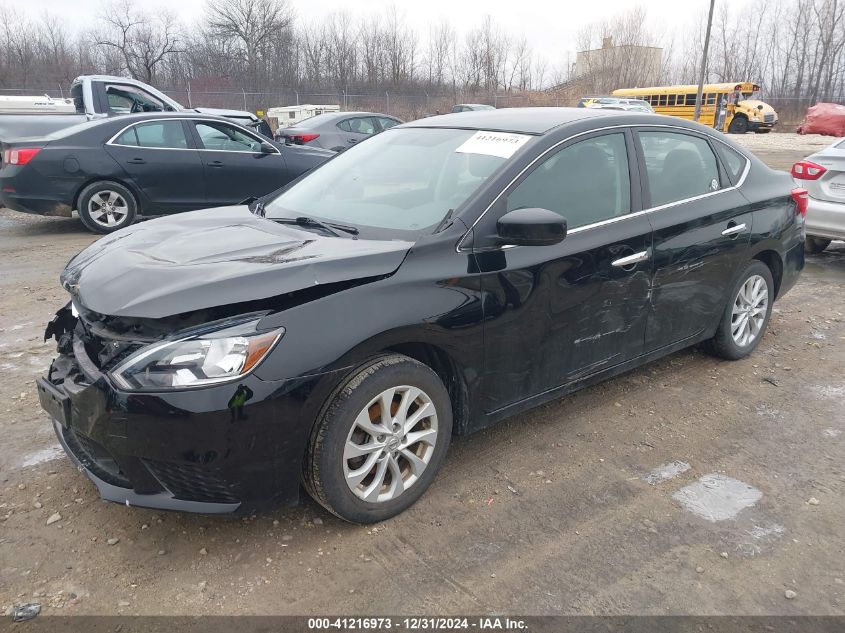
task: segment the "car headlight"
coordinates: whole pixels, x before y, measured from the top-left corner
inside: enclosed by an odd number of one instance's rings
[[[190,337],[150,344],[131,355],[113,370],[110,375],[116,384],[127,390],[167,390],[206,386],[239,379],[249,373],[264,359],[284,333],[284,328],[260,332],[248,331],[251,325],[253,331],[256,321],[252,323],[194,335]]]

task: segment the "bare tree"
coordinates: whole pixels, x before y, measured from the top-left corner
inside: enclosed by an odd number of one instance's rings
[[[134,78],[147,82],[153,82],[156,78],[156,70],[168,56],[183,51],[183,39],[180,26],[171,13],[164,11],[150,16],[139,9],[129,0],[116,0],[106,5],[100,19],[101,27],[96,34],[96,42],[99,46],[112,49],[118,54],[121,60],[121,71],[127,72]]]
[[[245,66],[246,80],[255,86],[262,76],[262,61],[268,45],[274,34],[291,28],[293,21],[293,12],[286,0],[207,0],[206,9],[206,25],[209,32],[220,40],[228,43],[229,54],[238,58]]]

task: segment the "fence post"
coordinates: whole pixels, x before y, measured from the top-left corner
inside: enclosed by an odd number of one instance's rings
[[[390,113],[390,103],[389,92],[385,90],[386,104],[386,108],[385,113],[388,114]]]
[[[242,87],[243,99],[243,108],[246,112],[247,108],[247,103],[245,90]]]
[[[295,91],[296,99],[296,105],[300,105],[299,96],[299,92],[297,91]]]
[[[186,86],[187,94],[188,109],[189,108],[193,108],[192,104],[191,87],[191,83],[189,79]]]
[[[63,88],[61,84],[59,84],[60,94],[62,99],[64,99]]]

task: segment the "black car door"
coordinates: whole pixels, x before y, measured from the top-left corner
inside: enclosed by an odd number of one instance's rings
[[[141,204],[144,214],[163,214],[201,208],[205,206],[203,167],[199,153],[187,135],[183,119],[158,119],[130,125],[104,146],[105,150],[123,169],[142,197]]]
[[[262,196],[282,186],[291,180],[285,160],[280,150],[268,141],[233,124],[214,120],[193,120],[192,125],[204,167],[205,195],[208,207],[236,204],[252,196]]]
[[[733,185],[713,150],[710,139],[693,131],[662,127],[658,128],[641,128],[636,132],[646,203],[652,209],[648,215],[654,230],[654,277],[652,283],[651,312],[646,330],[645,351],[650,352],[688,339],[692,340],[715,328],[724,307],[727,293],[740,263],[746,257],[751,232],[752,214],[747,201]]]
[[[474,235],[495,234],[495,221],[510,209],[538,207],[554,211],[567,218],[568,234],[559,245],[479,248],[475,252],[485,299],[485,411],[492,412],[531,396],[566,385],[641,355],[646,323],[651,271],[651,227],[645,213],[641,213],[638,169],[631,132],[621,129],[577,137],[551,152],[512,185],[476,225]]]

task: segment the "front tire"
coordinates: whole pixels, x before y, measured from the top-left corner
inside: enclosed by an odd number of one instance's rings
[[[113,232],[130,225],[136,218],[138,211],[138,204],[133,194],[122,184],[112,181],[101,181],[90,184],[79,193],[77,208],[81,222],[92,232],[104,234]]]
[[[705,343],[707,351],[716,356],[730,360],[737,360],[745,357],[755,349],[764,335],[770,318],[774,297],[774,284],[770,269],[762,262],[755,260],[748,263],[732,289],[726,306],[714,337]]]
[[[818,254],[824,251],[830,244],[832,240],[824,238],[817,238],[806,236],[804,248],[806,254]]]
[[[452,409],[448,392],[437,374],[426,365],[403,355],[391,354],[374,358],[358,369],[334,391],[319,416],[312,433],[304,464],[303,481],[310,495],[325,508],[342,519],[355,523],[371,523],[385,520],[402,512],[418,500],[433,481],[446,455],[452,432]]]
[[[748,120],[743,116],[735,116],[731,121],[730,126],[729,124],[728,132],[732,134],[745,134],[748,130]]]

